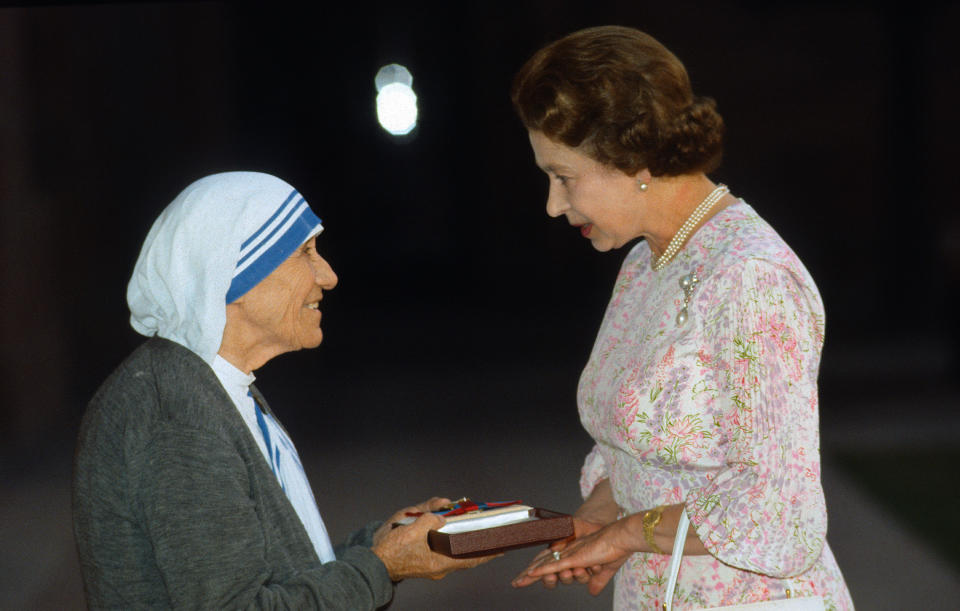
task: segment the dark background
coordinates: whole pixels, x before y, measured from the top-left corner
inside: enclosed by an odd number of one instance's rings
[[[948,461],[957,456],[958,290],[960,219],[957,202],[958,5],[951,2],[778,2],[595,1],[479,4],[349,3],[310,10],[254,3],[103,4],[0,8],[0,336],[2,343],[1,473],[10,490],[45,477],[66,486],[70,456],[85,401],[140,339],[128,326],[124,286],[154,216],[186,185],[205,174],[238,169],[272,172],[299,188],[325,223],[322,250],[341,280],[323,302],[325,339],[320,350],[277,358],[258,372],[258,383],[291,430],[301,451],[338,446],[343,468],[349,473],[351,457],[402,440],[400,451],[429,456],[429,443],[447,441],[473,455],[501,445],[516,449],[515,461],[574,465],[556,482],[576,492],[576,467],[589,442],[580,436],[573,393],[624,253],[596,253],[573,229],[544,215],[546,185],[508,101],[511,76],[538,47],[575,29],[610,23],[634,26],[653,34],[685,62],[696,92],[716,98],[727,125],[726,161],[714,176],[756,208],[790,243],[815,277],[827,307],[827,337],[821,377],[825,465],[877,465],[857,439],[882,416],[889,432],[920,418],[941,435],[935,442]],[[394,139],[375,123],[373,77],[380,66],[396,61],[410,68],[419,99],[420,124],[412,137]],[[921,454],[933,442],[920,432],[906,448],[935,487],[953,469]],[[526,457],[523,439],[541,434],[573,439],[553,456]],[[437,494],[470,493],[472,477],[450,461],[451,485]],[[875,488],[877,501],[897,507],[896,493]],[[383,513],[418,498],[384,498]],[[400,470],[395,477],[416,481],[422,475]]]

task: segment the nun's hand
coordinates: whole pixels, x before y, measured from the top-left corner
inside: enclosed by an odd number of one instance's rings
[[[440,509],[451,504],[450,499],[438,497],[433,497],[416,505],[400,509],[387,519],[381,527],[374,533],[373,542],[375,547],[383,538],[389,532],[399,523],[410,520],[412,514],[416,516]]]
[[[432,551],[428,544],[428,532],[442,527],[445,523],[445,519],[426,511],[411,524],[392,528],[381,537],[371,550],[383,561],[392,580],[397,581],[415,577],[439,580],[454,571],[474,567],[490,560],[496,556],[465,559],[454,559]]]

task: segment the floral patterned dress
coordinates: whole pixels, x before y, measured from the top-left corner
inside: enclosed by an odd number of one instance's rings
[[[609,478],[616,502],[627,515],[662,505],[684,503],[692,526],[710,554],[683,557],[673,609],[694,609],[809,595],[823,595],[827,609],[854,609],[847,588],[826,540],[827,518],[820,478],[817,377],[824,334],[824,309],[814,282],[791,248],[742,200],[720,211],[697,231],[677,257],[658,273],[651,270],[651,252],[644,241],[632,249],[622,266],[594,348],[578,385],[578,405],[582,423],[596,442],[583,467],[580,487],[585,498],[600,479]],[[636,552],[621,568],[615,580],[615,609],[661,609],[669,555]],[[687,304],[688,320],[679,326],[676,319],[685,302],[679,279],[693,271],[699,277]]]

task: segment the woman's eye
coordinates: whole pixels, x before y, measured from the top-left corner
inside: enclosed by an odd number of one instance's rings
[[[558,176],[555,177],[558,182],[562,185],[566,186],[568,179],[568,177],[558,175]]]

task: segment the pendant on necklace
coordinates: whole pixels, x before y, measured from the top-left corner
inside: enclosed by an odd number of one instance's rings
[[[699,280],[695,272],[691,272],[680,278],[679,283],[680,287],[683,291],[684,295],[683,300],[683,305],[676,317],[676,325],[679,327],[684,325],[688,319],[688,307],[693,292]]]

